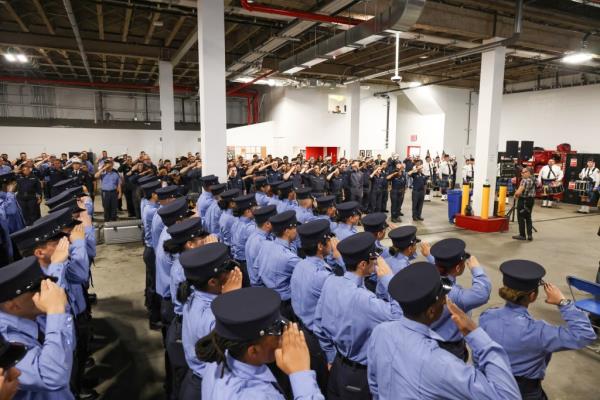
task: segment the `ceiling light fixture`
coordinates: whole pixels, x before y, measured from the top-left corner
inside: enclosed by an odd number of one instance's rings
[[[400,36],[400,32],[396,31],[395,34],[395,73],[391,80],[398,83],[403,79],[399,76],[399,52]]]
[[[562,62],[564,63],[571,64],[580,64],[591,60],[594,58],[594,54],[588,52],[582,51],[577,51],[579,52],[574,52],[566,55],[562,58]]]
[[[28,58],[23,54],[17,54],[16,57],[19,62],[24,63],[28,62]]]
[[[10,62],[16,62],[17,60],[16,56],[10,53],[4,53],[3,55],[6,60]]]

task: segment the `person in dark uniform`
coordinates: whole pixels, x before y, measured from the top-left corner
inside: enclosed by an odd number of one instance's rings
[[[327,177],[328,185],[328,193],[335,196],[335,201],[338,203],[342,203],[344,198],[343,188],[344,184],[343,178],[340,172],[340,167],[334,167]]]
[[[17,392],[20,384],[18,379],[21,373],[15,366],[23,359],[27,352],[26,346],[17,342],[8,342],[2,334],[0,334],[0,375],[3,377],[0,380],[0,399],[5,400],[9,400],[13,399]]]
[[[123,177],[123,194],[125,198],[128,216],[132,218],[136,216],[133,197],[133,193],[136,187],[135,182],[134,184],[135,179],[132,179],[133,174],[130,174],[133,166],[133,162],[131,156],[124,156],[124,160],[120,165],[118,171]]]
[[[412,215],[413,221],[423,221],[422,215],[422,211],[424,202],[426,186],[428,177],[423,173],[423,168],[421,160],[417,160],[412,170],[408,174],[412,179]]]
[[[400,161],[396,165],[396,170],[388,174],[386,178],[391,184],[390,198],[391,202],[391,222],[402,222],[400,217],[404,215],[401,210],[404,198],[407,182],[404,166]]]
[[[528,167],[523,169],[521,173],[522,179],[519,186],[514,195],[517,199],[517,216],[519,227],[519,234],[512,237],[513,239],[520,240],[533,240],[532,233],[533,229],[532,220],[532,210],[534,205],[536,193],[536,188],[535,183],[532,177],[532,170]]]
[[[50,165],[46,170],[44,175],[46,184],[45,189],[45,193],[46,199],[52,198],[52,188],[56,183],[65,179],[66,177],[65,171],[63,169],[62,164],[60,160],[55,158]]]
[[[239,169],[234,166],[229,168],[227,184],[229,189],[237,189],[243,192],[244,188],[244,182],[242,178],[245,176],[244,169]]]
[[[517,382],[523,400],[546,400],[547,397],[542,387],[546,369],[553,353],[566,350],[582,348],[594,342],[596,335],[586,313],[578,309],[571,300],[567,300],[558,287],[543,280],[546,270],[536,262],[525,260],[510,260],[501,264],[500,269],[503,275],[503,286],[499,290],[499,294],[507,303],[502,307],[489,309],[482,313],[479,320],[481,326],[490,337],[494,341],[504,348],[508,355],[512,372]],[[557,307],[567,326],[556,326],[542,320],[536,320],[529,313],[528,306],[537,300],[540,286],[544,289],[546,296],[546,303]]]
[[[373,168],[365,162],[361,162],[362,178],[362,193],[361,208],[363,213],[369,213],[372,207],[370,199],[371,185],[371,175],[373,172]]]
[[[40,206],[42,195],[42,190],[41,183],[38,178],[33,175],[31,166],[27,163],[22,163],[19,170],[20,174],[17,178],[16,197],[24,217],[26,225],[31,225],[33,222],[41,217]]]
[[[373,172],[370,176],[371,180],[370,207],[371,212],[379,212],[384,210],[383,201],[383,192],[387,190],[387,180],[382,166],[378,166]]]
[[[121,196],[121,178],[118,173],[118,172],[113,169],[113,164],[111,160],[107,160],[95,175],[95,178],[100,178],[102,194],[102,203],[104,210],[104,218],[105,222],[113,221],[117,221],[117,214],[118,200]]]
[[[327,180],[326,179],[325,172],[318,167],[320,166],[315,166],[309,173],[302,175],[308,187],[310,186],[313,197],[322,197],[325,193]]]

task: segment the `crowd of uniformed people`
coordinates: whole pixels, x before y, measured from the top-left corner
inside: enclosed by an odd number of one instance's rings
[[[497,290],[507,304],[483,311],[478,325],[469,317],[474,309],[486,306],[493,288],[483,266],[460,239],[448,238],[431,245],[417,238],[417,226],[389,226],[386,208],[390,196],[393,222],[399,221],[403,192],[412,185],[413,202],[423,202],[429,178],[421,160],[329,160],[275,159],[229,160],[227,181],[221,184],[215,175],[202,175],[202,164],[189,153],[177,174],[154,167],[144,154],[116,181],[119,199],[124,179],[139,205],[131,207],[142,219],[146,286],[145,296],[150,328],[161,331],[165,350],[166,392],[168,399],[520,399],[546,399],[541,383],[553,352],[584,347],[597,338],[586,314],[578,310],[552,283],[544,281],[545,269],[534,261],[508,260],[500,265],[504,283]],[[3,215],[11,249],[0,272],[0,399],[64,399],[93,397],[83,378],[89,354],[91,305],[88,289],[95,250],[92,189],[76,177],[60,183],[61,190],[48,195],[49,214],[26,225],[15,197],[13,171],[2,171],[2,209],[17,209]],[[556,305],[566,324],[557,327],[533,318],[527,309],[544,290],[547,303]],[[95,174],[100,180],[104,203],[116,206],[115,196],[105,194],[103,178],[111,171],[108,157]],[[468,271],[472,286],[463,288],[456,279]],[[422,219],[418,206],[412,211],[415,222]],[[449,160],[442,171],[456,173]],[[393,245],[386,247],[381,243],[387,236]]]

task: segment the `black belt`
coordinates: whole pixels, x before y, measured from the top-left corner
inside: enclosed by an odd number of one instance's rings
[[[338,352],[335,357],[338,357],[342,363],[351,367],[358,369],[367,369],[367,366],[351,360],[346,357],[342,355]]]
[[[532,390],[539,389],[541,386],[542,380],[540,379],[535,379],[515,376],[515,380],[516,380],[521,390]]]

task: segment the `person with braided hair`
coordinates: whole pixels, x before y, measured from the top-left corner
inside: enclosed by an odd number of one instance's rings
[[[275,362],[279,370],[288,375],[294,400],[320,400],[325,399],[317,385],[314,371],[310,370],[310,356],[303,333],[296,324],[291,324],[282,318],[280,312],[280,297],[274,290],[262,287],[250,287],[223,294],[215,299],[210,306],[215,318],[214,330],[195,345],[198,359],[206,363],[202,384],[202,398],[213,400],[251,399],[282,400],[286,398],[284,391],[267,364]]]
[[[178,299],[183,305],[183,312],[182,339],[184,353],[189,369],[182,383],[180,392],[179,399],[184,400],[200,399],[202,381],[205,369],[206,363],[197,358],[195,349],[196,343],[199,339],[209,334],[215,325],[215,319],[210,307],[212,302],[219,294],[233,291],[242,288],[242,274],[240,269],[230,256],[228,247],[224,244],[215,242],[206,244],[200,247],[185,251],[180,255],[179,260],[183,268],[186,280],[180,285],[177,294]],[[213,397],[204,397],[209,399]]]

